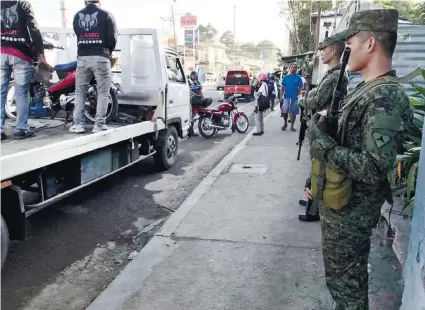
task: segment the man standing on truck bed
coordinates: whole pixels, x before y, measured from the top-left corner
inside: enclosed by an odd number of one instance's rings
[[[33,64],[33,58],[39,56],[39,63],[50,67],[47,63],[45,58],[42,37],[37,24],[32,6],[29,1],[1,1],[1,140],[6,139],[5,128],[5,123],[6,117],[5,108],[10,79],[12,72],[14,77],[16,108],[17,115],[14,136],[17,139],[22,139],[34,136],[34,133],[30,131],[28,124],[29,105],[30,105],[29,87],[34,75],[35,70]]]
[[[85,0],[86,7],[75,14],[73,22],[74,31],[77,37],[78,51],[78,60],[76,76],[75,105],[73,115],[74,123],[69,132],[80,133],[84,133],[84,115],[85,103],[90,81],[94,75],[97,85],[97,95],[98,93],[95,121],[93,132],[98,132],[109,129],[105,124],[105,118],[109,102],[109,95],[112,77],[110,58],[116,46],[118,37],[117,29],[114,17],[110,13],[100,9],[100,0]]]

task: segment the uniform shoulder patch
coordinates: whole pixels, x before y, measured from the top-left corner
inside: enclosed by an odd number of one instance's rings
[[[392,140],[392,137],[388,135],[378,132],[374,132],[372,135],[374,139],[375,143],[378,148],[381,148],[387,144]]]

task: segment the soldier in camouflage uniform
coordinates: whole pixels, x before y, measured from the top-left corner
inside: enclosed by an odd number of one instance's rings
[[[388,185],[387,172],[391,169],[407,130],[412,120],[408,98],[403,87],[398,83],[392,68],[392,57],[397,38],[398,11],[393,9],[382,9],[356,12],[351,18],[349,28],[339,34],[351,50],[348,66],[351,72],[360,72],[364,80],[346,98],[339,117],[338,142],[326,133],[327,122],[323,116],[316,114],[312,118],[309,135],[311,144],[310,152],[313,157],[326,165],[326,180],[323,193],[332,189],[327,185],[329,169],[335,171],[351,183],[340,183],[350,185],[350,190],[346,197],[348,202],[336,207],[328,207],[333,201],[324,203],[326,195],[322,193],[320,207],[320,215],[322,223],[322,246],[327,286],[339,310],[368,310],[368,274],[367,265],[371,244],[370,239],[373,229],[378,223],[382,206],[389,192],[385,189]],[[318,198],[321,190],[317,189]]]
[[[302,117],[306,117],[315,113],[315,111],[321,111],[329,108],[332,100],[333,91],[336,87],[341,67],[340,60],[345,47],[345,42],[341,40],[338,35],[325,38],[325,40],[318,45],[318,50],[322,51],[321,59],[323,63],[331,67],[327,71],[317,87],[312,90],[308,93],[307,98],[300,98],[299,105],[305,109]],[[313,205],[309,198],[308,200],[301,199],[299,203],[306,207],[305,214],[299,214],[299,220],[305,222],[311,222],[320,220],[318,208]],[[305,189],[306,197],[311,196],[310,187],[311,189],[311,181],[310,177],[306,180]],[[346,75],[343,80],[343,89],[346,91],[341,95],[345,97],[348,83],[348,79]],[[312,210],[312,205],[314,210]]]

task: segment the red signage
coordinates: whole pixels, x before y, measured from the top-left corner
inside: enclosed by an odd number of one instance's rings
[[[186,16],[181,16],[181,27],[184,28],[196,28],[197,24],[197,17],[192,15],[184,15]]]

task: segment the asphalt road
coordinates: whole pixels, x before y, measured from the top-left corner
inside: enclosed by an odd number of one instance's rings
[[[220,132],[210,140],[199,136],[180,142],[179,159],[173,168],[165,172],[157,172],[149,159],[106,179],[35,215],[30,220],[29,240],[25,242],[12,242],[7,260],[1,275],[1,308],[9,310],[20,309],[66,310],[83,309],[99,294],[126,265],[130,253],[141,249],[172,211],[178,208],[191,191],[208,173],[245,135],[233,133],[229,131]],[[215,102],[222,97],[222,93],[216,91],[216,86],[204,86],[204,96],[212,97]],[[250,121],[252,127],[253,121],[251,116]]]

